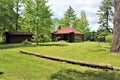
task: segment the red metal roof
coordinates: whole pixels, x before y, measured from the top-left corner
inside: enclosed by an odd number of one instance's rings
[[[72,33],[76,34],[82,34],[84,33],[80,32],[77,30],[69,26],[62,28],[58,30],[55,32],[53,33],[56,34],[66,34],[74,32]]]

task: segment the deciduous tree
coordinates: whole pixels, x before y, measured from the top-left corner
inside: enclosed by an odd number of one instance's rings
[[[87,40],[89,38],[90,34],[89,22],[88,22],[85,11],[83,10],[82,10],[80,15],[80,19],[79,17],[77,21],[76,29],[85,34],[84,35],[85,40]]]
[[[14,5],[15,17],[17,18],[15,19],[16,21],[15,25],[16,23],[15,27],[16,26],[15,28],[16,32],[21,30],[21,27],[19,26],[21,26],[20,22],[22,21],[22,17],[23,18],[21,13],[23,12],[23,9],[20,8],[24,8],[24,5],[22,1],[24,0],[13,0],[14,2],[15,7]]]
[[[15,13],[13,9],[14,7],[14,1],[12,0],[0,0],[0,27],[1,31],[0,29],[1,34],[5,32],[6,31],[10,31],[8,32],[15,31]]]
[[[46,0],[26,0],[26,4],[25,13],[26,22],[29,22],[26,24],[30,25],[31,30],[34,32],[35,36],[34,39],[35,37],[36,43],[37,45],[40,41],[42,42],[47,40],[50,39],[51,31],[52,27],[51,26],[52,23],[51,20],[52,22],[51,18],[52,14],[50,9],[49,6],[46,5],[47,1],[46,3]]]

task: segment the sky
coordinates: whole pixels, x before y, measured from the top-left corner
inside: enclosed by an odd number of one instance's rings
[[[81,10],[84,10],[86,13],[87,18],[89,22],[89,26],[92,32],[94,29],[96,31],[98,29],[99,25],[97,22],[98,22],[98,16],[96,15],[98,10],[99,10],[99,7],[101,3],[101,1],[104,1],[102,0],[48,0],[48,4],[52,10],[53,14],[53,18],[59,18],[59,19],[63,17],[64,15],[64,13],[68,8],[70,6],[74,9],[75,13],[77,16],[78,17],[80,17],[80,14]]]

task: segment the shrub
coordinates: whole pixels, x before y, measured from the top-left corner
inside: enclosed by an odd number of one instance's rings
[[[27,40],[23,41],[23,45],[31,45],[32,43],[26,39]]]
[[[112,41],[113,36],[114,35],[110,34],[106,36],[106,41],[109,43],[113,42]]]

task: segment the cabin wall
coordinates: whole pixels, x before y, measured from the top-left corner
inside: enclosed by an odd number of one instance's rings
[[[83,35],[77,34],[75,34],[74,38],[74,42],[82,42],[83,40]]]
[[[5,35],[5,43],[10,43],[10,36],[9,35]]]
[[[32,36],[20,35],[14,35],[10,37],[10,43],[20,43],[26,40],[26,38],[29,42],[31,40]]]
[[[59,41],[62,37],[62,35],[56,34],[52,34],[52,41]]]
[[[27,39],[29,41],[31,41],[32,37],[32,35],[6,35],[6,43],[20,43],[26,40]]]
[[[84,41],[83,36],[84,35],[78,34],[70,33],[68,34],[52,34],[52,41],[58,41],[63,40],[69,42],[79,42]]]

